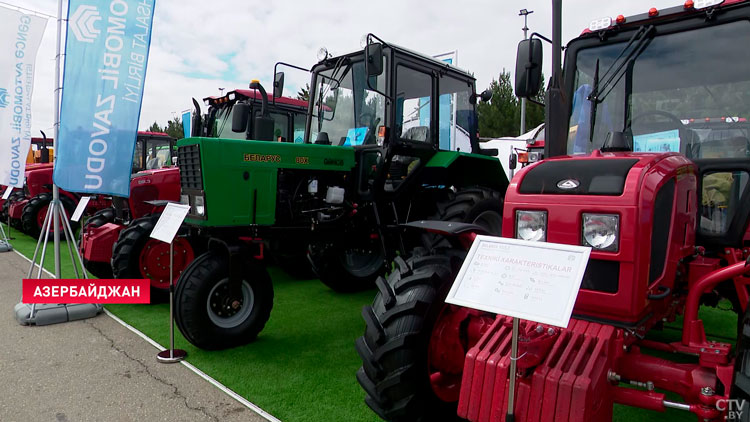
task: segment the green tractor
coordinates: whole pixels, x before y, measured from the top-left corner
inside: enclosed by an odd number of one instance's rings
[[[194,345],[208,350],[232,347],[251,342],[264,327],[273,305],[273,285],[261,259],[265,245],[277,241],[304,249],[320,280],[335,291],[354,291],[374,287],[376,278],[386,272],[386,264],[415,244],[442,242],[441,238],[407,231],[403,224],[427,218],[482,225],[490,233],[500,234],[502,221],[502,194],[509,184],[500,163],[477,145],[476,99],[488,100],[489,93],[475,94],[475,79],[468,73],[434,59],[385,42],[369,34],[365,50],[322,60],[311,69],[310,99],[303,143],[274,142],[270,119],[264,111],[252,116],[235,107],[232,125],[235,132],[246,129],[250,118],[254,119],[252,139],[266,142],[226,139],[190,138],[178,141],[182,197],[191,207],[186,221],[194,233],[207,238],[208,250],[183,271],[176,289],[176,322],[183,335]],[[274,97],[283,89],[283,74],[275,75]],[[255,80],[250,87],[265,92]]]

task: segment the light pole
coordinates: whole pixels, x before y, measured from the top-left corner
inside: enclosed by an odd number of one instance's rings
[[[523,135],[526,131],[526,98],[521,98],[521,112],[520,131],[520,135]],[[524,27],[522,28],[524,35],[524,40],[528,39],[527,38],[528,27],[527,24],[528,15],[534,12],[526,9],[520,9],[519,16],[524,16]]]

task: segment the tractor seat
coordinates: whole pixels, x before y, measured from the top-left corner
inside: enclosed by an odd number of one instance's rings
[[[422,142],[429,142],[429,127],[425,126],[415,126],[417,127],[412,127],[408,129],[403,133],[402,138],[405,139]]]

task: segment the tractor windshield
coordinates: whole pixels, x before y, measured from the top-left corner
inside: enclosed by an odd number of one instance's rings
[[[229,139],[239,139],[243,140],[247,139],[247,134],[244,132],[233,132],[232,127],[233,109],[234,111],[233,103],[228,102],[221,105],[217,105],[218,109],[216,112],[216,117],[214,123],[214,129],[212,133],[216,138]]]
[[[622,135],[631,150],[638,152],[678,151],[693,159],[706,158],[738,158],[750,156],[750,145],[745,121],[750,115],[750,55],[738,53],[743,49],[736,41],[750,36],[750,23],[745,20],[662,35],[656,29],[629,47],[627,42],[602,44],[591,47],[571,45],[569,55],[575,55],[572,84],[572,101],[567,148],[569,154],[589,153],[604,146],[608,138]],[[713,118],[724,122],[720,126],[703,124]],[[634,54],[621,54],[633,48]]]
[[[316,73],[310,96],[314,101],[312,121],[307,142],[330,143],[330,144],[351,146],[376,143],[378,126],[384,124],[385,99],[381,94],[370,89],[371,86],[382,93],[385,89],[385,78],[386,70],[379,76],[370,79],[369,88],[367,83],[364,62],[360,61],[350,62],[346,59],[341,59],[332,67]]]

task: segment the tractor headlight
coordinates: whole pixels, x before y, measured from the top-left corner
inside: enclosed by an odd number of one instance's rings
[[[205,204],[204,197],[202,196],[196,196],[192,199],[194,199],[193,206],[194,204],[194,210],[197,215],[204,216],[205,214]]]
[[[516,211],[516,238],[529,241],[546,241],[547,219],[547,211]]]
[[[619,215],[603,214],[583,213],[582,242],[583,246],[590,246],[597,250],[617,252],[619,247]]]

